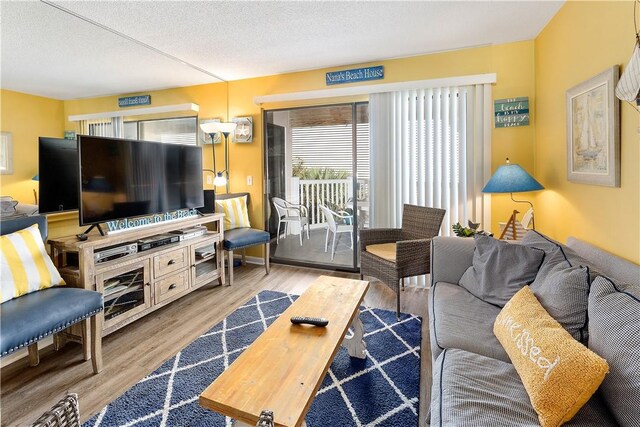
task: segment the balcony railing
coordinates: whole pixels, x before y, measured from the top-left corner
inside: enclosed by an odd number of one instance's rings
[[[319,207],[322,204],[343,209],[351,206],[353,195],[353,190],[352,179],[300,180],[295,177],[292,181],[293,186],[292,193],[298,197],[297,203],[304,205],[309,209],[309,218],[310,228],[318,228],[324,225],[326,221]],[[364,201],[368,200],[368,180],[358,180],[358,186],[357,197],[359,201]]]

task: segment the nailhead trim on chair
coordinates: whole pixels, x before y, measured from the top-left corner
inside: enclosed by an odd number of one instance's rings
[[[100,308],[89,313],[81,317],[72,320],[68,322],[64,325],[44,333],[35,339],[30,339],[30,340],[8,350],[2,353],[1,357],[2,357],[32,344],[54,333],[58,332],[67,328],[72,325],[92,316],[102,311],[104,308]]]

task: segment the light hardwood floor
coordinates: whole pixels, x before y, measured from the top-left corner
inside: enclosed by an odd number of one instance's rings
[[[356,274],[342,273],[272,264],[271,275],[265,276],[263,267],[250,264],[237,269],[233,287],[205,286],[103,339],[103,371],[93,376],[91,362],[83,363],[81,346],[70,343],[58,352],[49,349],[41,350],[40,366],[30,368],[27,360],[21,360],[3,368],[0,373],[1,425],[6,426],[27,426],[69,391],[79,394],[81,421],[86,420],[207,330],[260,291],[269,290],[300,294],[321,274],[357,279]],[[419,426],[424,426],[430,394],[431,370],[427,304],[427,290],[407,288],[402,295],[402,311],[423,317]],[[383,284],[373,280],[364,301],[366,306],[395,310],[395,294]]]

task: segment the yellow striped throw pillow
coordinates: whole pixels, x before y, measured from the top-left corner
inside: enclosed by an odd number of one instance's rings
[[[25,229],[0,237],[0,302],[4,302],[32,292],[51,287],[66,284],[63,280],[46,251],[38,226],[35,224]]]
[[[231,230],[237,228],[251,227],[248,214],[247,207],[247,196],[243,196],[221,200],[216,200],[216,211],[225,215],[224,222],[224,227],[225,231]]]

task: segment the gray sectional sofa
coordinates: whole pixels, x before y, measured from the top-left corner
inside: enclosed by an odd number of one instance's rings
[[[458,283],[473,262],[475,242],[472,238],[437,237],[433,239],[431,253],[431,287],[429,297],[429,319],[433,377],[430,413],[431,426],[538,426],[539,421],[523,385],[507,354],[493,333],[493,324],[501,308],[475,296]],[[571,291],[573,313],[566,313],[576,319],[584,319],[584,327],[571,334],[608,361],[610,370],[599,390],[566,426],[640,426],[640,267],[574,238],[569,238],[567,245],[561,245],[537,233],[528,240],[539,243],[549,259],[553,248],[564,256],[569,257],[574,265],[587,266],[589,276],[584,295]],[[544,307],[565,327],[554,301],[536,295]]]

